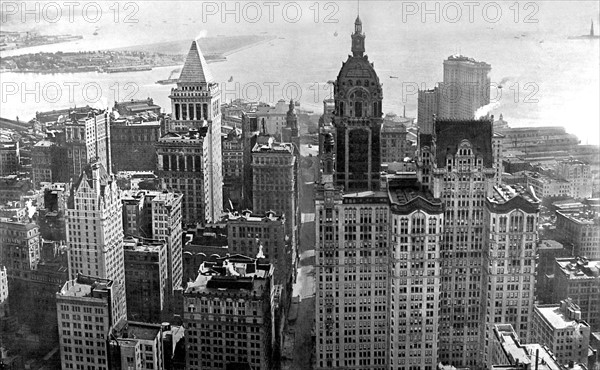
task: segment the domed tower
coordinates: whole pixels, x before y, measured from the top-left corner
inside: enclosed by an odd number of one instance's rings
[[[358,16],[355,22],[355,29],[352,35],[352,53],[342,67],[334,84],[334,92],[335,110],[333,119],[336,135],[336,173],[335,180],[337,185],[342,186],[345,191],[379,190],[380,179],[380,130],[382,122],[382,86],[371,62],[365,54],[365,35],[362,30],[362,22]]]
[[[297,113],[295,109],[295,104],[293,100],[290,100],[289,107],[286,117],[286,126],[282,130],[282,142],[286,142],[293,143],[295,147],[294,150],[297,155],[300,155],[299,151],[300,145],[298,129],[298,117]]]

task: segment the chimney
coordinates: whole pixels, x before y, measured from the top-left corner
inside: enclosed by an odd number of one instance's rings
[[[539,353],[539,349],[540,348],[536,349],[535,365],[535,369],[533,370],[538,370]]]

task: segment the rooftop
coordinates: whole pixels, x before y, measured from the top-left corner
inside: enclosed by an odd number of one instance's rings
[[[249,210],[245,210],[241,212],[234,211],[229,213],[224,217],[226,221],[248,221],[252,222],[269,221],[281,221],[285,219],[285,217],[283,214],[278,216],[275,211],[269,211],[263,214],[254,214]]]
[[[559,241],[551,240],[541,240],[539,243],[538,250],[542,250],[559,249],[563,249],[563,244],[558,242]]]
[[[581,257],[570,257],[568,258],[556,258],[556,263],[564,274],[568,276],[569,279],[600,279],[600,260],[591,260]]]
[[[208,127],[204,126],[199,130],[191,130],[185,133],[168,132],[159,139],[159,142],[187,142],[197,140],[202,140],[208,132]]]
[[[504,204],[518,197],[520,197],[530,203],[540,203],[541,201],[535,195],[532,191],[518,184],[509,185],[505,184],[493,186],[493,193],[492,197],[488,198],[490,202],[498,204]]]
[[[206,261],[200,266],[199,273],[195,281],[188,283],[185,294],[208,293],[212,291],[245,291],[259,297],[268,292],[269,287],[268,280],[272,275],[273,269],[272,265],[268,264],[259,264],[256,259],[240,255],[235,255],[231,256],[218,258],[216,262],[210,262]]]
[[[193,41],[187,56],[178,80],[178,83],[204,83],[206,84],[214,82],[214,78],[202,53],[196,41]]]
[[[525,365],[528,369],[547,370],[561,370],[565,369],[561,365],[557,363],[556,359],[548,349],[538,344],[521,344],[515,332],[510,324],[495,325],[494,331],[496,338],[500,343],[502,349],[509,363],[504,363],[492,364],[492,368],[502,368],[508,365],[515,366],[519,364]],[[536,359],[537,354],[537,365],[535,364]]]
[[[161,330],[161,324],[154,324],[138,322],[133,322],[129,321],[127,331],[127,338],[133,339],[150,340],[155,340],[159,334]]]
[[[390,120],[384,120],[381,127],[381,133],[406,133],[406,126],[402,123]]]
[[[470,143],[473,153],[477,157],[482,157],[484,167],[491,168],[493,164],[492,149],[492,121],[487,119],[475,120],[436,119],[434,123],[435,134],[434,139],[436,150],[436,160],[438,168],[444,168],[446,164],[446,156],[449,155],[453,156],[457,154],[458,148],[465,139]]]
[[[113,283],[112,280],[98,278],[79,275],[76,279],[70,280],[66,282],[59,293],[61,296],[70,297],[93,297],[92,292],[106,291],[111,288]]]
[[[579,317],[581,317],[581,312],[578,306],[572,303],[570,304],[574,307],[566,307],[567,311],[563,310],[560,304],[540,305],[535,305],[534,308],[554,329],[560,330],[565,329],[570,327],[576,329],[582,326],[590,326],[585,322],[580,319],[576,319],[573,317],[569,317],[569,313],[568,309],[575,311],[579,310]]]
[[[161,248],[165,245],[166,241],[151,239],[131,237],[125,237],[123,240],[123,247],[126,251],[147,252],[159,252]]]
[[[557,216],[561,216],[565,218],[570,221],[574,222],[581,225],[600,225],[600,220],[597,215],[593,211],[573,213],[568,213],[556,210]]]

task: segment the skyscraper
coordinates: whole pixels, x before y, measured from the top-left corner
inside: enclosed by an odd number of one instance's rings
[[[455,119],[470,120],[474,118],[477,110],[481,107],[490,104],[490,79],[488,75],[491,69],[490,65],[462,55],[453,55],[443,62],[444,70],[443,82],[439,82],[439,86],[429,90],[420,90],[418,94],[418,124],[420,132],[424,134],[433,134],[433,116],[444,119]]]
[[[112,173],[111,157],[110,134],[110,121],[108,113],[103,110],[92,109],[88,112],[81,113],[77,112],[72,112],[65,123],[64,138],[60,145],[66,149],[67,155],[68,172],[65,175],[69,177],[65,179],[60,179],[61,182],[68,182],[71,178],[74,182],[89,163],[96,161],[102,165],[108,173]],[[52,160],[57,160],[61,158],[55,158]]]
[[[530,344],[531,321],[534,301],[536,267],[538,219],[541,201],[526,189],[518,185],[494,185],[492,196],[485,199],[484,228],[484,242],[482,272],[482,298],[481,313],[486,325],[481,338],[482,350],[486,367],[491,365],[490,348],[489,343],[494,339],[493,327],[498,324],[511,324],[521,340]]]
[[[221,216],[223,205],[222,189],[223,185],[222,166],[221,125],[220,96],[220,89],[209,69],[206,61],[196,41],[193,41],[177,83],[177,87],[172,89],[170,97],[172,102],[172,118],[169,129],[177,131],[188,131],[192,129],[200,130],[203,134],[203,142],[200,154],[203,160],[205,207],[206,221],[218,220]]]
[[[95,162],[86,166],[73,186],[68,201],[66,224],[67,245],[70,249],[69,270],[73,280],[79,274],[102,279],[108,279],[114,282],[113,289],[118,305],[114,307],[116,314],[126,316],[126,306],[123,237],[122,204],[115,176],[109,174],[101,163]]]
[[[352,54],[343,65],[334,84],[335,111],[333,119],[336,132],[336,183],[348,191],[375,190],[379,189],[380,155],[380,132],[382,121],[382,102],[383,96],[382,87],[373,65],[365,54],[365,35],[362,30],[362,22],[358,16],[355,22],[355,29],[352,35]]]
[[[444,68],[444,77],[439,89],[440,92],[439,109],[440,118],[467,119],[473,119],[477,109],[490,103],[490,79],[488,75],[491,69],[490,65],[462,55],[453,55],[443,62]]]
[[[441,243],[441,285],[439,333],[439,360],[451,363],[455,366],[475,366],[481,357],[479,353],[480,315],[483,253],[484,243],[484,218],[486,197],[491,196],[495,175],[492,141],[492,122],[488,120],[435,120],[433,135],[421,135],[420,156],[420,163],[428,162],[428,166],[422,165],[419,170],[423,179],[426,170],[434,197],[441,199],[445,204],[444,225],[444,233]]]
[[[297,173],[298,163],[293,144],[289,143],[275,143],[271,136],[260,136],[252,152],[253,194],[253,211],[261,213],[272,211],[285,213],[285,225],[286,233],[293,246],[297,246],[298,224],[298,194]]]

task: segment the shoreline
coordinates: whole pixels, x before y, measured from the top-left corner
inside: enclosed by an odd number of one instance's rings
[[[71,74],[95,72],[100,73],[132,73],[145,71],[149,70],[139,70],[116,72],[110,72],[106,70],[102,70],[98,67],[90,67],[80,70],[75,69],[66,71],[56,70],[0,70],[0,74],[5,73],[43,74]],[[277,39],[277,36],[273,35],[260,40],[220,54],[209,54],[215,57],[206,60],[208,64],[223,62],[227,61],[227,57],[234,54]],[[157,68],[177,66],[181,66],[184,64],[178,64],[168,63],[168,64],[152,66],[150,70]],[[116,49],[120,52],[127,52],[127,49]],[[92,53],[106,50],[97,50],[95,51],[88,51]],[[139,66],[130,66],[134,68]],[[137,46],[131,46],[134,48]]]

